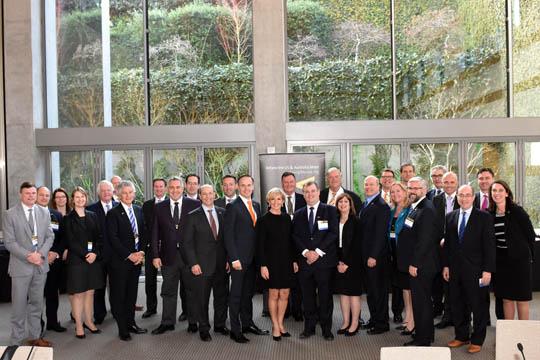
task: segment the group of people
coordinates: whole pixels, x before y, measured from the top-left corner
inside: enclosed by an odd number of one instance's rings
[[[262,283],[272,324],[271,335],[277,341],[290,336],[283,321],[287,312],[305,324],[299,338],[305,339],[313,336],[319,323],[325,340],[332,340],[333,293],[338,295],[343,320],[336,334],[351,337],[364,328],[370,336],[384,333],[390,330],[389,293],[393,318],[402,334],[413,337],[403,345],[429,346],[434,340],[434,328],[455,327],[455,338],[447,344],[451,347],[467,346],[470,353],[480,352],[489,322],[490,286],[495,290],[497,318],[514,319],[517,307],[518,319],[528,319],[531,298],[535,232],[527,213],[513,201],[512,191],[506,182],[494,179],[493,170],[483,167],[477,174],[479,190],[476,194],[470,185],[459,186],[456,174],[439,165],[431,169],[432,188],[428,190],[428,182],[415,174],[414,164],[406,163],[399,168],[400,182],[394,169],[384,169],[379,176],[369,175],[363,181],[364,202],[353,192],[343,188],[340,169],[330,168],[327,172],[328,187],[322,190],[315,181],[307,181],[299,194],[294,173],[282,173],[280,187],[269,190],[264,207],[253,199],[254,179],[249,175],[222,177],[223,197],[217,199],[212,184],[201,185],[198,175],[153,180],[154,196],[140,207],[134,204],[135,186],[117,177],[97,184],[98,202],[88,205],[88,192],[77,186],[70,196],[62,188],[53,191],[24,182],[20,188],[20,203],[7,211],[3,226],[5,247],[11,252],[9,271],[12,278],[12,342],[17,345],[29,336],[31,345],[47,346],[40,323],[45,293],[47,330],[66,331],[57,320],[58,298],[64,272],[67,276],[66,290],[70,297],[77,338],[85,339],[85,329],[95,334],[106,313],[105,290],[108,279],[111,312],[118,326],[119,339],[129,341],[133,335],[148,332],[135,323],[138,280],[143,265],[145,269],[146,310],[143,319],[157,314],[157,273],[163,275],[161,324],[150,332],[155,336],[175,329],[178,293],[183,307],[178,321],[188,321],[188,332],[199,333],[201,341],[210,341],[209,300],[213,292],[213,330],[241,344],[249,341],[245,334],[265,335],[270,333],[254,324],[252,300],[258,277]],[[361,315],[361,296],[366,294],[370,320],[363,322]],[[434,326],[434,319],[440,315],[442,320]],[[225,326],[229,313],[230,329]]]

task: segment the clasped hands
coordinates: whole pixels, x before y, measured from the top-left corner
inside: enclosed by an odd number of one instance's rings
[[[307,260],[307,264],[311,265],[312,264],[316,262],[319,258],[320,256],[317,252],[313,250],[309,250],[304,255]]]
[[[26,256],[27,261],[35,265],[40,266],[43,264],[43,260],[40,253],[36,251],[33,251]]]
[[[142,251],[137,251],[139,252],[134,252],[129,255],[128,258],[134,265],[141,265],[144,260],[144,252]],[[155,258],[154,260],[156,260]]]

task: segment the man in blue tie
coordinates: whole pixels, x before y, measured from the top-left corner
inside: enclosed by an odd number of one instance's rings
[[[453,321],[455,329],[455,339],[448,343],[449,347],[454,348],[469,344],[467,352],[472,353],[480,352],[486,335],[486,329],[490,303],[486,301],[492,274],[495,270],[495,239],[493,221],[490,214],[473,207],[474,195],[472,187],[468,185],[464,185],[459,188],[457,197],[460,208],[446,215],[446,228],[445,233],[443,278],[450,283],[450,295]],[[473,330],[470,334],[470,318],[469,313],[472,309],[473,316]]]

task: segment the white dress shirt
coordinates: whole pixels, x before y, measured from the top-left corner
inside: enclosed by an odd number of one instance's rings
[[[311,208],[313,208],[313,212],[314,224],[313,226],[317,226],[317,214],[318,208],[320,204],[320,201],[315,204],[311,206],[307,204],[307,209],[308,225],[309,223],[309,215],[311,211]],[[327,254],[320,249],[316,247],[315,251],[320,255],[318,256],[322,257]],[[302,254],[305,258],[305,254],[309,251],[308,249],[303,249]]]
[[[219,223],[217,213],[215,209],[215,207],[210,208],[206,207],[208,206],[202,205],[202,208],[204,212],[209,223],[210,225],[210,216],[208,212],[210,210],[212,210],[212,216],[214,219],[216,226],[216,233],[219,233]]]
[[[179,220],[181,216],[182,201],[182,197],[181,197],[177,200],[172,200],[174,199],[170,198],[170,204],[171,218],[175,217],[174,216],[174,212],[175,204],[176,201],[178,203],[179,213]]]

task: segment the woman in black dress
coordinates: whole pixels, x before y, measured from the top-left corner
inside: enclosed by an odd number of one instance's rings
[[[285,329],[283,322],[287,306],[290,289],[294,282],[294,272],[298,271],[297,263],[293,261],[294,248],[291,238],[291,220],[288,214],[280,212],[286,196],[280,188],[272,188],[268,193],[266,198],[270,207],[269,211],[258,220],[256,225],[257,237],[261,266],[260,273],[265,282],[265,286],[269,289],[268,304],[269,311],[272,322],[272,334],[274,340],[279,341],[283,337],[291,336]]]
[[[93,321],[93,305],[94,289],[104,287],[102,269],[96,259],[100,253],[102,241],[98,220],[96,214],[85,210],[87,199],[87,192],[78,186],[72,193],[73,210],[62,219],[62,226],[64,239],[67,250],[67,290],[72,308],[72,312],[76,325],[76,337],[81,339],[85,337],[84,327],[93,333],[100,333]]]
[[[532,264],[534,253],[535,231],[528,215],[523,208],[513,202],[513,195],[507,183],[501,180],[497,180],[490,187],[490,210],[494,219],[496,242],[496,272],[494,276],[494,285],[495,297],[503,299],[503,306],[505,319],[514,320],[516,305],[519,320],[529,320],[529,302],[532,298]]]
[[[361,296],[363,292],[361,267],[361,247],[359,243],[359,223],[351,196],[343,192],[336,199],[336,206],[338,211],[339,219],[338,258],[337,274],[335,280],[335,293],[340,294],[340,305],[343,318],[343,322],[341,327],[337,333],[347,336],[352,336],[356,335],[360,327],[359,322],[361,311]]]

